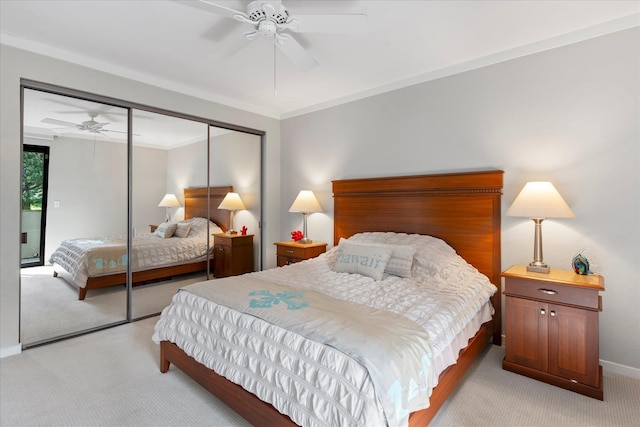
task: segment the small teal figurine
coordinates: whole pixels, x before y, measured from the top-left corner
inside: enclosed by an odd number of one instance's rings
[[[590,274],[589,267],[589,263],[587,259],[583,256],[581,254],[577,254],[573,259],[572,262],[573,270],[574,270],[576,274],[582,275],[586,275]]]

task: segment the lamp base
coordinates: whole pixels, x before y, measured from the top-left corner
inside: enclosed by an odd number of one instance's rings
[[[304,238],[300,240],[296,243],[303,244],[309,244],[313,243],[312,239]]]
[[[550,268],[545,264],[540,264],[530,263],[526,268],[527,271],[541,273],[547,274],[550,272]]]
[[[227,230],[226,234],[229,235],[234,235],[238,234],[237,230],[232,229],[228,229],[230,230]]]

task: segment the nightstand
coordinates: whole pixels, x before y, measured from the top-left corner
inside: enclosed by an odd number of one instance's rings
[[[149,225],[150,229],[150,232],[153,233],[155,232],[159,225],[160,224],[151,224]]]
[[[548,274],[528,272],[525,266],[516,265],[501,273],[505,280],[505,357],[502,364],[504,369],[598,399],[603,400],[602,368],[599,364],[599,312],[602,308],[602,301],[598,291],[604,291],[604,278],[599,275],[578,275],[571,271],[552,269]]]
[[[276,242],[275,244],[277,248],[277,265],[278,267],[306,260],[317,256],[325,252],[326,250],[327,243],[318,243],[302,244],[295,242]]]
[[[214,234],[214,270],[213,275],[217,278],[239,275],[253,271],[253,235],[246,235],[236,234],[232,235],[222,234]]]

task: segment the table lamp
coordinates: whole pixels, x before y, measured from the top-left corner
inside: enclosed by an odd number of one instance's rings
[[[230,211],[230,227],[225,234],[237,234],[237,232],[234,228],[234,210],[242,210],[246,209],[238,193],[232,192],[228,192],[218,207],[218,209],[225,209]]]
[[[549,267],[543,262],[542,239],[542,221],[547,218],[571,218],[575,217],[573,212],[563,199],[551,182],[527,182],[523,188],[511,205],[506,214],[507,216],[528,217],[534,221],[535,225],[534,252],[534,259],[527,267],[527,271],[542,273],[549,273]]]
[[[170,211],[172,207],[177,207],[181,206],[177,198],[174,194],[167,193],[163,198],[159,204],[158,207],[165,207],[166,209],[166,215],[165,222],[169,221],[171,217]]]
[[[301,190],[291,206],[288,212],[298,212],[303,214],[303,238],[297,243],[306,244],[312,243],[312,240],[307,238],[307,217],[309,213],[319,212],[323,212],[322,208],[319,203],[313,192],[309,190]]]

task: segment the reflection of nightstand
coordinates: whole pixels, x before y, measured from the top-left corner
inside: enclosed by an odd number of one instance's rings
[[[505,279],[505,357],[502,364],[504,369],[514,372],[598,399],[603,400],[602,369],[599,365],[599,329],[598,314],[602,306],[598,291],[604,291],[604,278],[598,275],[577,275],[572,271],[552,270],[547,274],[526,271],[526,266],[513,266],[501,274]]]
[[[319,243],[301,244],[294,242],[276,242],[277,250],[277,263],[278,267],[298,262],[315,257],[325,252],[326,250],[327,243]]]
[[[150,230],[151,231],[149,232],[154,233],[159,225],[160,224],[151,224],[150,226],[149,224]]]
[[[239,275],[253,271],[253,235],[246,235],[236,234],[232,235],[224,234],[214,234],[214,277],[218,278],[223,277]]]

